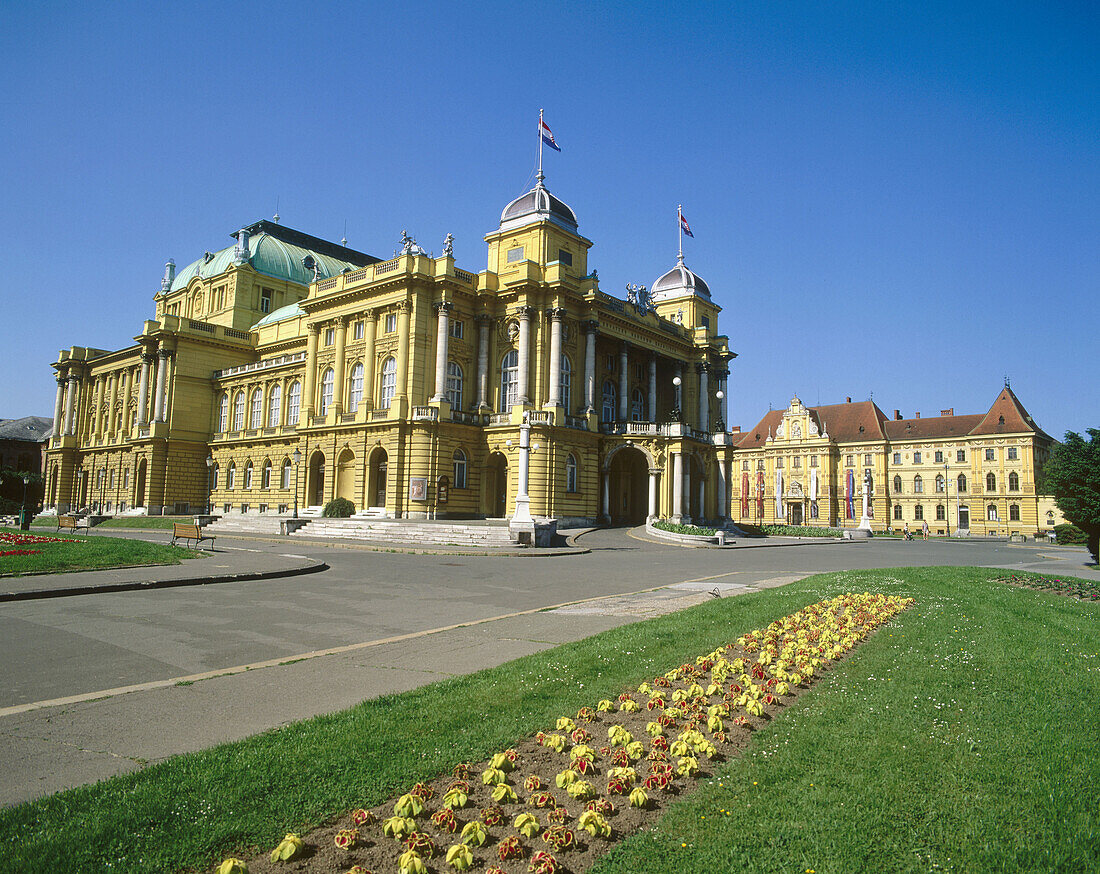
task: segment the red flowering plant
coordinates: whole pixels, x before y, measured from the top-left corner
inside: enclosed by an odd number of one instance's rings
[[[6,543],[19,546],[43,544],[46,543],[82,543],[85,541],[75,539],[50,537],[37,535],[0,531],[0,543]]]

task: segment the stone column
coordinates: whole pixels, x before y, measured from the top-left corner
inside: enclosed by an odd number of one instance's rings
[[[65,401],[65,396],[66,378],[59,374],[56,378],[57,387],[55,404],[53,434],[55,439],[62,437],[62,426]]]
[[[304,379],[303,391],[300,404],[299,421],[299,427],[309,426],[315,406],[316,372],[317,364],[318,325],[311,323],[307,325],[307,355]]]
[[[161,422],[164,414],[164,401],[167,372],[167,365],[169,354],[167,348],[160,348],[157,353],[157,365],[153,422]]]
[[[477,407],[479,411],[488,408],[489,345],[492,317],[485,315],[478,315],[475,320],[478,327],[477,391]]]
[[[121,371],[111,375],[110,382],[110,387],[108,395],[106,432],[109,436],[117,433],[117,423],[115,419],[115,413],[118,402],[118,397],[119,383],[121,376]]]
[[[699,394],[698,417],[698,430],[708,434],[710,430],[709,417],[708,371],[707,365],[700,364],[695,367],[698,375]]]
[[[338,420],[344,409],[345,387],[344,382],[345,370],[347,317],[341,317],[336,320],[334,340],[335,350],[334,374],[333,412]]]
[[[683,483],[684,479],[683,475],[682,452],[670,453],[672,464],[672,483],[673,489],[671,521],[675,524],[680,524],[684,518],[683,509]]]
[[[629,345],[624,342],[620,352],[620,364],[618,417],[620,421],[628,421],[630,417],[629,410],[630,399],[629,394],[629,376],[628,372],[629,360]]]
[[[376,331],[376,312],[372,309],[368,309],[363,312],[364,320],[364,337],[365,343],[364,366],[363,406],[365,410],[372,410],[374,403],[373,395],[376,377],[375,345]]]
[[[117,431],[122,434],[128,434],[131,430],[131,420],[129,406],[130,385],[133,380],[130,375],[130,371],[123,371],[121,378],[121,386],[119,390],[122,412]]]
[[[727,463],[724,458],[720,457],[718,459],[716,490],[717,504],[717,521],[721,524],[727,520],[729,515],[728,510],[728,496]]]
[[[410,316],[412,305],[408,300],[398,303],[398,353],[396,361],[396,375],[397,381],[394,400],[407,400],[408,384],[408,370],[410,335]]]
[[[70,371],[67,378],[67,390],[65,404],[65,432],[68,436],[77,434],[75,416],[76,394],[79,381],[79,375]]]
[[[660,469],[649,469],[649,483],[648,510],[647,521],[651,523],[659,517],[659,510],[658,497],[659,491],[658,487],[659,483]]]
[[[430,400],[438,402],[446,399],[447,395],[446,377],[449,343],[449,313],[453,306],[451,302],[441,302],[435,306],[438,314],[437,338],[435,370],[435,393]]]
[[[722,430],[729,431],[728,406],[728,398],[727,379],[730,371],[726,370],[718,373],[719,389],[722,393],[722,397],[720,403],[720,413],[722,425]]]
[[[151,366],[156,356],[148,352],[141,352],[141,368],[138,399],[138,421],[139,427],[147,424],[149,420],[148,415],[149,383]]]
[[[532,307],[522,306],[516,310],[519,317],[519,331],[517,340],[518,348],[518,380],[519,384],[518,401],[522,404],[530,404],[529,387],[530,361],[530,319],[532,312]]]
[[[585,361],[585,394],[586,414],[595,412],[596,380],[596,338],[598,331],[598,322],[591,320],[585,323],[586,340]]]
[[[602,509],[601,516],[610,521],[610,474],[608,470],[604,470],[601,477],[602,483],[602,501],[601,505]]]
[[[174,382],[173,376],[175,357],[175,350],[168,350],[168,355],[165,368],[166,374],[162,402],[162,411],[161,422],[167,422],[168,421]]]
[[[646,421],[657,422],[656,412],[657,402],[657,384],[656,380],[657,366],[657,357],[655,353],[651,355],[648,365],[648,409],[645,417]]]
[[[91,428],[93,433],[98,436],[104,435],[104,411],[106,395],[106,376],[101,375],[96,381],[96,386],[93,398],[93,411],[91,421]]]
[[[562,405],[561,374],[562,321],[565,314],[565,308],[553,308],[547,311],[551,321],[550,352],[550,367],[549,394],[546,407],[557,407]]]

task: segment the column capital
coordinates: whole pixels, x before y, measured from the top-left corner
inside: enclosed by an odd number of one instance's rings
[[[491,315],[482,313],[475,316],[474,319],[475,323],[480,326],[490,326],[496,320]]]
[[[550,307],[545,310],[545,315],[553,321],[562,321],[567,314],[567,309],[563,307]]]
[[[349,317],[346,315],[342,315],[334,318],[333,321],[334,325],[339,328],[340,327],[346,328],[349,323]]]
[[[373,321],[376,316],[376,310],[373,308],[365,308],[361,313],[365,321]]]
[[[410,312],[412,308],[412,302],[407,299],[399,301],[395,305],[398,312]]]
[[[538,311],[533,307],[525,305],[518,305],[513,309],[513,313],[523,319],[528,319]]]
[[[161,348],[157,350],[157,356],[160,360],[165,361],[172,355],[172,350],[165,348]]]
[[[588,334],[598,334],[600,326],[598,320],[592,319],[584,321],[582,326],[585,333]]]
[[[58,374],[56,377],[56,381],[59,387],[63,387],[67,383],[68,379],[67,375]]]
[[[66,378],[69,383],[73,384],[77,384],[81,382],[81,377],[76,371],[70,370]]]
[[[319,325],[314,322],[308,322],[306,326],[307,334],[314,336],[318,335],[319,329]]]
[[[704,363],[697,363],[695,366],[695,372],[698,374],[702,374],[709,371],[709,366]]]
[[[454,307],[453,302],[447,301],[440,301],[433,304],[433,309],[438,313],[449,313]]]

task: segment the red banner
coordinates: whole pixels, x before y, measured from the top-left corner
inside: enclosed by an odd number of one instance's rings
[[[749,513],[749,502],[750,478],[748,472],[743,472],[742,476],[741,495],[741,517],[746,518]]]

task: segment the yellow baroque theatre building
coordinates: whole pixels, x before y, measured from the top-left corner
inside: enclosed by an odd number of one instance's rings
[[[46,504],[59,513],[83,508],[97,513],[313,515],[335,497],[351,501],[357,515],[396,518],[499,518],[511,516],[521,497],[536,517],[556,518],[561,525],[607,521],[618,524],[657,520],[852,526],[860,518],[864,482],[874,529],[928,524],[943,533],[1029,533],[1045,526],[1050,505],[1036,494],[1035,474],[1052,445],[1007,387],[985,415],[888,420],[872,402],[809,408],[796,399],[746,432],[727,425],[729,350],[708,285],[680,259],[649,288],[628,286],[626,299],[602,291],[574,212],[546,188],[541,170],[534,188],[504,207],[497,229],[486,235],[487,267],[478,273],[457,268],[449,236],[437,258],[404,234],[398,255],[386,261],[265,220],[237,231],[233,245],[204,255],[179,272],[169,260],[156,299],[155,319],[145,321],[132,346],[115,351],[73,346],[58,355],[54,432],[47,454]]]

